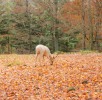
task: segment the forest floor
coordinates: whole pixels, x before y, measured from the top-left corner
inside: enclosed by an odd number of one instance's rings
[[[39,66],[38,62],[36,67],[34,67],[35,63],[35,56],[33,55],[19,55],[15,54],[5,55],[0,55],[0,100],[102,100],[102,53],[84,53],[86,54],[80,53],[74,53],[70,54],[59,54],[57,58],[55,60],[53,65],[49,65],[49,61],[46,59],[45,63],[47,64],[44,66]]]

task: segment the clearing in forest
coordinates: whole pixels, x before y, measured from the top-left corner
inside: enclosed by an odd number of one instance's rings
[[[49,65],[49,62],[47,58],[46,61],[46,65],[44,66],[40,66],[34,67],[35,62],[35,56],[33,55],[19,55],[15,54],[7,55],[0,55],[0,100],[102,100],[102,54],[100,53],[84,53],[86,54],[78,53],[75,53],[71,54],[59,54],[59,55],[55,60],[55,61],[53,65]]]

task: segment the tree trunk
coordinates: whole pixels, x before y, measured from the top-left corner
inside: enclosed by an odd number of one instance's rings
[[[85,39],[86,35],[85,26],[85,9],[84,11],[85,7],[84,4],[84,0],[82,0],[82,5],[81,10],[82,8],[81,12],[82,10],[81,14],[82,12],[82,28],[83,38],[83,42],[82,47],[84,51],[86,48],[86,43]]]
[[[28,43],[29,41],[29,53],[33,52],[32,51],[32,44],[31,31],[31,24],[30,26],[31,20],[29,12],[29,5],[28,0],[26,0],[26,12],[28,21],[29,29],[28,28],[29,32],[28,30],[29,37],[28,41],[29,39]]]
[[[90,34],[89,32],[90,36],[90,50],[93,50],[93,27],[92,22],[91,9],[91,0],[88,0],[88,18],[89,28],[90,32],[89,30]]]
[[[95,15],[96,13],[95,20],[95,29],[96,27],[95,33],[95,37],[96,45],[96,49],[99,50],[99,46],[98,35],[101,24],[101,20],[100,20],[102,17],[102,9],[100,3],[101,2],[96,1],[95,4],[95,11],[96,9]]]
[[[56,0],[54,0],[54,7],[55,7],[54,11],[55,9],[54,13],[55,17],[54,24],[54,41],[55,51],[58,51],[58,43],[57,30],[57,23],[58,25],[57,18],[58,6],[58,1]]]
[[[10,54],[10,37],[9,36],[7,37],[8,43],[8,52],[6,52]]]
[[[98,38],[99,26],[98,19],[98,15],[96,13],[96,17],[95,21],[96,19],[95,28],[96,26],[95,37],[96,47],[97,51],[99,47]]]

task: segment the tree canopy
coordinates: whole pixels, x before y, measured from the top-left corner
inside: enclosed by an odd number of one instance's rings
[[[51,52],[60,51],[67,52],[73,50],[89,49],[90,50],[97,50],[101,51],[102,49],[102,7],[101,0],[4,0],[6,1],[2,0],[0,2],[0,53],[34,53],[35,47],[38,44],[44,44],[48,46],[51,50]]]

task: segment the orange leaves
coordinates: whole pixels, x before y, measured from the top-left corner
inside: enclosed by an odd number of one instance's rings
[[[59,55],[53,66],[43,66],[33,67],[34,63],[34,60],[32,55],[24,55],[20,56],[14,55],[9,55],[7,58],[3,56],[1,57],[0,62],[2,63],[0,71],[0,99],[2,100],[6,99],[11,100],[15,99],[22,100],[69,100],[97,100],[101,100],[102,94],[102,58],[102,54],[82,54],[78,53],[80,54],[67,54]],[[6,66],[4,65],[9,65],[7,64],[14,63],[15,66]],[[19,62],[19,65],[16,63]]]
[[[76,25],[81,21],[81,12],[80,8],[81,10],[80,1],[76,0],[72,2],[65,3],[62,9],[62,14],[63,18],[69,22],[71,22],[71,24]]]

